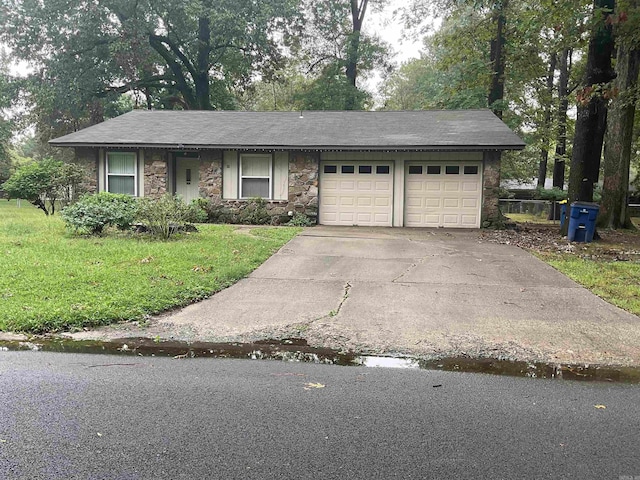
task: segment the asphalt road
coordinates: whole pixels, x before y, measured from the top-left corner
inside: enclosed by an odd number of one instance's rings
[[[266,361],[105,356],[25,352],[0,352],[0,479],[422,479],[437,478],[476,479],[557,478],[634,480],[640,478],[640,387],[632,385],[515,378],[475,374],[320,365]]]

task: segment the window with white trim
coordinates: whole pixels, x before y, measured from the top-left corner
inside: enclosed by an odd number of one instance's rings
[[[267,199],[271,198],[272,185],[272,156],[260,154],[246,154],[240,156],[240,198],[248,198],[259,197]]]
[[[131,152],[108,152],[106,155],[106,191],[113,193],[126,194],[134,196],[138,195],[137,162],[137,157],[135,153]]]

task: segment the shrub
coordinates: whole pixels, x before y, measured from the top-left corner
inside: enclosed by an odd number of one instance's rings
[[[567,199],[567,192],[557,187],[553,187],[552,189],[544,189],[540,188],[536,189],[536,193],[535,197],[538,199],[554,201],[561,201]]]
[[[255,197],[248,200],[244,208],[239,211],[237,215],[237,223],[253,225],[260,225],[269,224],[271,221],[271,216],[266,208],[267,203],[265,199],[259,197]]]
[[[128,229],[133,222],[136,214],[137,207],[135,198],[125,194],[114,194],[105,192],[93,195],[85,195],[76,203],[63,209],[62,217],[67,227],[78,232],[93,234],[101,234],[105,228],[110,226],[123,230]]]
[[[157,199],[143,198],[139,199],[136,219],[143,224],[150,233],[165,239],[169,239],[171,235],[180,231],[185,231],[187,226],[197,213],[198,208],[185,204],[179,196],[174,196],[167,194]]]
[[[199,198],[194,200],[188,205],[189,211],[186,221],[192,223],[204,223],[208,221],[207,205],[210,204],[208,200],[203,198]]]
[[[64,205],[68,204],[81,193],[83,184],[86,179],[86,173],[78,166],[51,159],[45,159],[38,162],[30,163],[19,168],[2,186],[3,191],[11,198],[21,198],[27,200],[40,209],[47,215],[55,213],[55,204],[57,200]]]
[[[286,225],[301,227],[306,227],[311,226],[315,223],[307,215],[297,212],[295,212],[290,220]]]

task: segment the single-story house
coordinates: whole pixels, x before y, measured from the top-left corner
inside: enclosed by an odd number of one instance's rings
[[[431,111],[320,111],[288,112],[191,111],[159,111],[137,110],[51,141],[53,146],[74,148],[76,161],[88,169],[92,177],[90,190],[126,193],[136,196],[159,196],[166,193],[179,194],[187,201],[201,197],[238,209],[252,197],[262,197],[268,201],[268,208],[275,217],[300,212],[316,218],[320,225],[338,225],[480,228],[489,226],[499,218],[498,197],[501,151],[524,149],[524,142],[489,110]]]

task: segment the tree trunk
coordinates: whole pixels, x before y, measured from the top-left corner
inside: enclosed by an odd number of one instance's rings
[[[572,53],[571,49],[564,49],[560,55],[558,67],[559,71],[558,93],[559,101],[559,105],[557,115],[557,132],[553,176],[553,186],[562,190],[564,189],[565,175],[566,149],[567,137],[566,133],[568,102],[568,85],[570,74],[571,59]]]
[[[594,14],[600,16],[590,39],[587,57],[586,77],[583,89],[578,94],[577,120],[572,153],[568,198],[569,203],[576,201],[592,202],[594,186],[597,182],[606,123],[607,109],[607,102],[597,87],[602,88],[616,76],[611,67],[611,58],[613,51],[614,43],[611,24],[609,20],[615,5],[615,0],[594,0]]]
[[[547,172],[548,158],[549,150],[552,113],[552,102],[554,82],[554,76],[556,68],[557,58],[556,53],[553,53],[550,58],[548,74],[546,82],[546,91],[547,97],[545,100],[545,114],[542,129],[544,133],[543,145],[540,151],[541,157],[539,167],[537,187],[540,188],[544,188]]]
[[[597,225],[608,228],[633,228],[627,209],[629,186],[629,175],[635,111],[635,101],[633,93],[636,86],[640,69],[640,50],[631,49],[625,40],[620,39],[617,53],[615,90],[621,93],[613,100],[609,109],[607,130],[604,154],[604,166],[603,170],[604,178],[601,207]]]
[[[346,63],[346,76],[350,85],[353,87],[353,91],[347,97],[345,107],[346,110],[353,110],[356,105],[356,90],[357,66],[359,58],[359,53],[361,30],[368,3],[368,0],[351,0],[351,9],[353,30],[349,40]]]
[[[492,67],[492,75],[491,84],[488,97],[488,105],[497,117],[502,118],[502,107],[501,102],[504,96],[505,61],[504,46],[506,39],[505,34],[506,20],[506,16],[505,12],[508,6],[508,0],[503,0],[495,4],[493,19],[496,25],[496,33],[495,37],[491,42],[491,50],[490,59]]]
[[[210,94],[209,71],[211,46],[210,44],[211,36],[210,21],[208,17],[200,17],[198,21],[199,28],[198,33],[196,74],[194,80],[196,95],[197,107],[202,110],[212,110]]]

